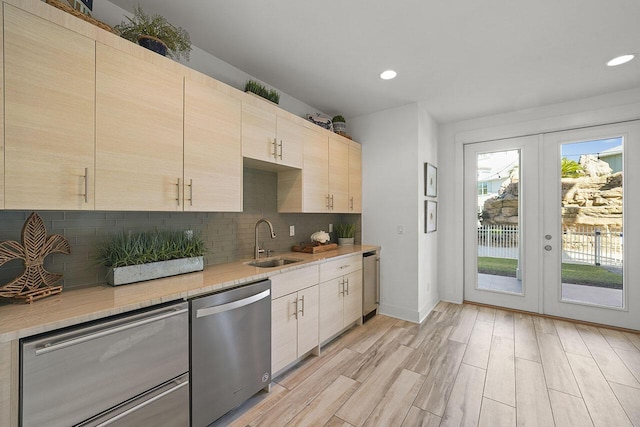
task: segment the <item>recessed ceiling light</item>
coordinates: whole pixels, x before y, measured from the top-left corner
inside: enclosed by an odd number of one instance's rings
[[[386,70],[380,74],[380,78],[384,80],[389,80],[394,78],[398,75],[397,74],[394,70]]]
[[[615,66],[623,64],[628,62],[634,59],[635,54],[625,54],[612,59],[606,63],[609,66]]]

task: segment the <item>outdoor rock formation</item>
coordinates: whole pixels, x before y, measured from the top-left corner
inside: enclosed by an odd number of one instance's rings
[[[622,228],[622,172],[611,174],[611,169],[607,163],[591,155],[581,156],[580,162],[585,175],[577,178],[562,178],[562,212],[563,224],[569,228],[576,228],[584,226],[597,227],[607,230],[618,230]],[[503,185],[497,196],[485,201],[480,220],[483,225],[495,224],[510,225],[518,224],[518,181],[513,177]]]

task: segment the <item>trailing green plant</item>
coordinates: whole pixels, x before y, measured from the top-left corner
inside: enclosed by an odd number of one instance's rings
[[[346,123],[346,122],[345,118],[341,115],[337,115],[333,117],[332,122],[335,123],[337,122]]]
[[[584,175],[583,167],[577,162],[573,160],[570,160],[565,157],[561,158],[561,178],[576,178]]]
[[[356,225],[354,224],[338,224],[335,226],[337,237],[340,238],[354,238],[355,236],[356,229]]]
[[[252,80],[248,80],[245,85],[245,91],[253,93],[271,101],[277,104],[279,104],[280,97],[279,93],[275,90],[271,89],[271,90],[267,89],[264,85],[256,81]]]
[[[154,37],[162,41],[167,47],[167,56],[177,60],[183,57],[188,61],[190,59],[191,43],[190,37],[187,31],[180,27],[177,27],[171,24],[161,15],[146,15],[139,4],[134,10],[134,14],[133,18],[125,16],[127,20],[115,26],[121,37],[131,41],[137,43],[141,36],[149,36]]]
[[[147,231],[145,232],[122,232],[97,245],[100,263],[108,267],[120,267],[143,264],[174,259],[196,257],[204,255],[206,248],[202,237],[196,233],[192,235],[182,231]]]

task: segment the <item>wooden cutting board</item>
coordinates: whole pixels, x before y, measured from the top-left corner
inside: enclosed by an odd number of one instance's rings
[[[312,253],[316,253],[334,250],[336,250],[338,247],[337,243],[321,244],[316,244],[308,243],[310,244],[299,245],[295,245],[292,247],[292,251],[297,252]]]

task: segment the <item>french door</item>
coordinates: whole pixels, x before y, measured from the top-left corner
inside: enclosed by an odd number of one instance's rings
[[[465,145],[465,161],[465,300],[569,318],[635,329],[640,329],[640,271],[640,252],[640,209],[640,169],[631,166],[640,162],[640,121]]]
[[[536,237],[539,233],[540,223],[538,213],[539,199],[537,178],[539,169],[538,136],[524,137],[466,145],[464,149],[465,185],[465,286],[464,290],[465,300],[529,311],[538,312],[540,294],[540,260]]]

